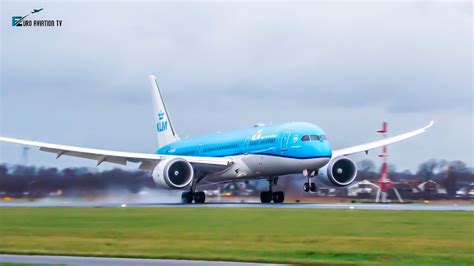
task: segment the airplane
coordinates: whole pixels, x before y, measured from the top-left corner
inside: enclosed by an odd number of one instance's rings
[[[41,8],[39,9],[32,9],[34,10],[30,12],[33,14],[34,13],[37,13],[43,10],[45,8]]]
[[[97,167],[104,162],[125,165],[129,163],[139,163],[138,169],[149,171],[153,180],[158,187],[183,190],[181,197],[182,203],[205,203],[205,192],[196,190],[198,184],[221,183],[262,179],[266,179],[269,184],[268,191],[261,192],[259,200],[263,203],[284,203],[284,191],[273,191],[273,187],[277,184],[279,176],[290,174],[302,173],[307,180],[303,185],[304,192],[314,192],[318,189],[312,178],[318,178],[324,185],[332,187],[346,187],[356,179],[357,166],[347,155],[364,152],[410,138],[423,133],[434,124],[434,120],[422,128],[399,135],[368,143],[340,149],[333,150],[324,131],[316,125],[305,122],[292,122],[280,124],[266,125],[259,124],[250,128],[190,138],[180,139],[174,128],[158,85],[156,77],[151,74],[150,78],[158,148],[155,153],[139,153],[104,150],[62,145],[4,137],[0,137],[0,141],[39,147],[40,151],[55,153],[57,159],[63,156],[73,156],[97,161]]]

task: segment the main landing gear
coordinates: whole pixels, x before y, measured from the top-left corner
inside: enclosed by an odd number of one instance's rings
[[[315,183],[311,181],[313,180],[312,179],[317,173],[317,171],[308,170],[304,170],[306,171],[303,171],[303,175],[306,176],[308,181],[304,183],[303,190],[306,192],[310,192],[308,191],[315,192],[317,191],[317,187]]]
[[[189,192],[183,192],[181,196],[182,203],[191,204],[193,201],[198,204],[201,204],[205,202],[205,193],[202,191],[195,192],[196,187],[196,183],[194,179],[191,185],[191,188]]]
[[[273,185],[277,184],[278,179],[277,177],[273,177],[268,179],[269,183],[269,191],[265,191],[260,194],[261,203],[269,203],[273,201],[275,203],[283,203],[284,201],[284,192],[280,191],[276,192],[273,192]]]
[[[205,201],[205,194],[203,191],[195,192],[190,191],[188,192],[183,192],[181,196],[182,202],[183,203],[191,204],[194,200],[195,203],[204,203]]]

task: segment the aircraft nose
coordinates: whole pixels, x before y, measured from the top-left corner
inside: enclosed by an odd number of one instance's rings
[[[321,141],[318,146],[318,150],[319,156],[324,157],[332,157],[332,149],[330,143],[327,141]]]

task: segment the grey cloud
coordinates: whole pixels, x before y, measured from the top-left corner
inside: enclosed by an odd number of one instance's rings
[[[472,124],[472,15],[470,2],[425,4],[397,3],[198,3],[114,3],[69,3],[45,2],[42,16],[63,18],[63,27],[52,29],[15,29],[8,24],[2,23],[1,126],[5,133],[27,138],[36,137],[61,143],[124,150],[153,151],[154,140],[147,74],[157,74],[178,130],[184,135],[193,135],[247,126],[257,122],[283,122],[289,120],[305,120],[319,124],[329,131],[338,146],[372,139],[375,135],[367,135],[382,119],[390,118],[396,128],[413,128],[439,116],[442,123],[436,123],[442,129],[433,135],[440,137],[447,131],[456,130],[456,142],[442,152],[432,149],[426,157],[454,157],[463,149],[464,159],[469,152],[464,143],[472,141],[472,131],[460,129]],[[31,3],[2,2],[2,17],[8,18],[31,8]],[[463,126],[448,124],[450,116],[461,117]],[[16,160],[6,154],[16,149],[8,146],[2,154],[9,160]],[[403,163],[413,166],[408,160],[422,155],[418,153],[409,155]],[[359,121],[348,129],[346,120]],[[346,138],[349,129],[352,138]]]

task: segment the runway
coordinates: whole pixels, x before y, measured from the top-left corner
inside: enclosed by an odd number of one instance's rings
[[[246,266],[269,265],[277,265],[275,264],[243,263],[235,262],[211,261],[176,260],[160,259],[142,259],[120,258],[90,257],[64,256],[51,256],[29,255],[12,255],[0,254],[0,263],[18,263],[54,265],[62,265],[85,266],[93,265],[108,266],[142,266],[155,265],[166,266],[191,265],[204,266],[208,265],[213,266]]]
[[[150,208],[165,208],[169,207],[192,208],[283,208],[306,209],[343,209],[366,210],[380,210],[403,211],[474,211],[474,205],[422,204],[380,204],[370,203],[366,204],[360,203],[298,203],[272,204],[250,203],[216,203],[194,204],[168,203],[147,203],[125,202],[79,202],[57,201],[49,201],[45,202],[4,202],[0,203],[0,207],[82,207],[105,208],[147,207]]]

